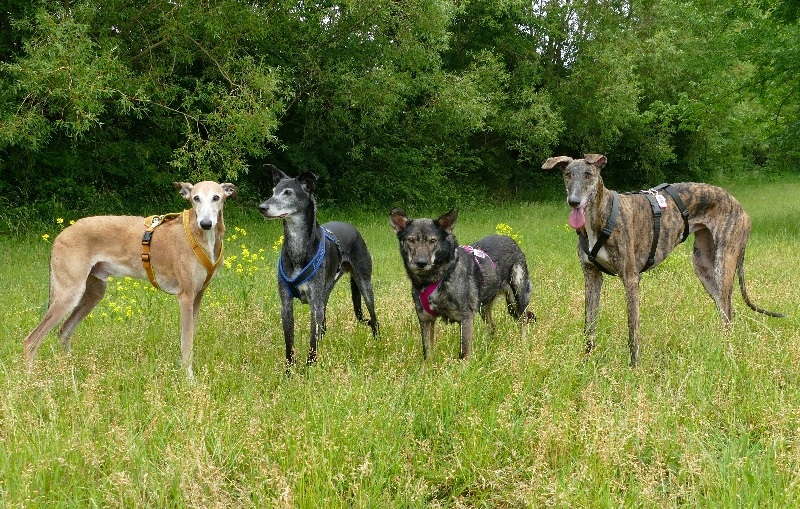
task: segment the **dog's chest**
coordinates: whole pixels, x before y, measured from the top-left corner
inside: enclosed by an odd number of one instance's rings
[[[486,299],[484,293],[496,294],[497,289],[494,283],[496,279],[494,268],[490,265],[488,269],[482,270],[481,263],[493,263],[487,258],[476,258],[471,254],[463,253],[445,279],[440,282],[428,297],[431,309],[439,316],[451,321],[459,322],[478,311],[482,302]]]
[[[453,288],[449,288],[440,284],[428,297],[429,306],[437,315],[449,321],[460,322],[463,318],[463,312],[473,306],[469,305],[470,300],[478,301],[475,299],[470,299],[468,293],[462,289],[454,294]]]
[[[599,263],[608,269],[614,269],[614,267],[610,260],[608,252],[605,246],[602,246],[598,252],[595,258]],[[598,240],[598,235],[590,228],[588,221],[586,224],[586,228],[589,250],[592,250]],[[581,251],[581,259],[588,262],[588,258],[586,254]]]
[[[299,294],[299,300],[304,304],[308,304],[308,295],[309,285],[308,283],[304,283],[296,287]]]

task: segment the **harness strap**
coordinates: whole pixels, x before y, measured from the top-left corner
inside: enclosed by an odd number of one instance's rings
[[[651,205],[653,216],[653,238],[649,255],[647,260],[641,272],[648,270],[654,263],[660,235],[660,222],[662,213],[660,205],[654,195],[657,191],[653,191],[653,193],[647,192],[644,193]]]
[[[496,264],[486,252],[478,248],[476,248],[470,245],[461,246],[465,251],[473,256],[473,260],[480,269],[480,263],[477,259],[486,259],[490,261],[494,268],[496,268]]]
[[[688,237],[690,233],[689,218],[689,213],[684,203],[676,191],[667,183],[665,183],[653,188],[655,191],[664,190],[673,200],[681,213],[684,223],[684,231],[680,242],[683,243]]]
[[[656,198],[657,193],[663,190],[672,198],[681,213],[684,223],[684,230],[680,243],[684,242],[690,233],[689,219],[689,212],[681,198],[668,182],[645,191],[639,192],[645,195],[650,203],[653,215],[653,240],[648,258],[641,272],[648,270],[654,263],[660,235],[660,226],[662,210]],[[612,190],[612,212],[597,241],[590,252],[587,237],[581,234],[581,230],[576,230],[582,250],[596,267],[603,272],[610,275],[616,275],[597,261],[596,257],[615,227],[619,205],[618,194]]]
[[[326,242],[328,239],[332,241],[341,249],[341,245],[338,239],[325,228],[320,227],[322,236],[316,253],[310,262],[303,268],[298,275],[293,278],[289,278],[284,271],[281,256],[278,260],[278,274],[280,279],[285,285],[293,297],[299,299],[301,298],[298,287],[314,276],[321,266],[325,258],[326,246]]]
[[[180,213],[173,213],[149,216],[144,221],[146,229],[142,238],[142,252],[141,259],[149,280],[154,287],[160,290],[161,289],[157,282],[151,260],[150,252],[152,236],[157,227],[167,221],[182,216],[183,218],[183,224],[185,233],[190,246],[200,262],[206,268],[207,275],[202,287],[207,286],[212,278],[216,270],[222,262],[224,255],[224,241],[221,239],[221,252],[216,262],[212,263],[210,259],[191,232],[188,216],[188,210]]]
[[[145,231],[142,238],[142,252],[141,257],[143,266],[150,282],[157,289],[161,289],[156,281],[156,277],[152,266],[150,252],[152,235],[156,227],[168,220],[174,219],[183,213],[167,213],[169,214],[147,216],[144,221]]]
[[[590,252],[589,248],[587,235],[581,235],[581,230],[576,230],[581,248],[587,256],[590,261],[600,270],[606,274],[614,276],[617,275],[610,271],[595,258],[613,231],[616,224],[619,211],[619,196],[616,191],[612,191],[612,208],[611,213],[596,242]]]
[[[420,294],[420,302],[424,310],[429,314],[435,317],[437,316],[434,310],[431,308],[429,300],[430,295],[437,289],[441,281],[437,281],[425,287]]]
[[[155,288],[161,290],[156,280],[150,257],[150,242],[151,244],[153,230],[149,229],[144,232],[142,239],[142,252],[141,257],[143,266],[150,282]]]
[[[220,254],[216,261],[212,263],[210,258],[199,244],[191,231],[188,210],[187,210],[182,213],[184,230],[188,241],[194,253],[198,259],[205,268],[208,273],[202,287],[206,287],[209,283],[224,257],[224,242],[221,238],[221,247]]]

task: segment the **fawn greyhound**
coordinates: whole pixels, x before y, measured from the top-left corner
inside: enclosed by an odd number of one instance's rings
[[[210,281],[218,269],[223,256],[223,237],[225,229],[223,218],[223,205],[226,199],[235,195],[234,184],[204,181],[194,184],[176,181],[175,186],[183,197],[191,202],[192,208],[181,213],[146,218],[135,216],[94,216],[81,219],[62,231],[54,240],[50,260],[50,303],[43,320],[24,340],[24,354],[27,364],[31,367],[37,350],[47,333],[69,314],[58,334],[67,353],[70,349],[70,338],[75,328],[104,297],[109,275],[120,275],[150,280],[154,286],[178,297],[181,320],[181,360],[188,377],[193,379],[192,360],[193,339],[201,299]]]
[[[407,275],[411,283],[411,293],[421,328],[423,359],[428,359],[434,345],[434,327],[437,316],[461,325],[460,357],[465,360],[471,356],[475,314],[480,313],[491,334],[495,331],[491,312],[494,301],[504,293],[509,314],[521,324],[523,341],[526,334],[528,323],[535,320],[534,314],[528,310],[532,289],[525,255],[515,241],[508,236],[494,235],[486,237],[470,245],[460,247],[453,233],[457,215],[454,209],[434,220],[424,218],[410,219],[401,209],[393,209],[388,217],[398,239],[400,252]]]
[[[744,300],[751,309],[770,316],[781,317],[785,315],[763,309],[752,303],[746,291],[743,265],[746,245],[752,222],[737,200],[722,188],[700,183],[664,184],[643,192],[621,195],[604,187],[601,172],[606,163],[606,156],[588,153],[584,158],[575,160],[565,156],[548,158],[542,169],[562,168],[568,203],[572,209],[568,223],[579,233],[578,252],[585,278],[585,326],[587,354],[594,347],[596,323],[603,273],[620,276],[626,291],[630,357],[631,366],[637,365],[640,348],[639,321],[639,289],[640,273],[664,260],[692,231],[695,235],[692,259],[695,273],[716,304],[725,328],[729,328],[733,316],[732,297],[734,278],[738,275],[740,289]]]
[[[293,303],[295,298],[311,306],[310,333],[310,346],[307,361],[308,365],[314,364],[317,356],[317,342],[324,335],[326,323],[326,308],[330,294],[336,282],[346,272],[350,273],[351,298],[357,320],[369,324],[374,338],[378,336],[379,327],[374,308],[374,297],[371,279],[372,271],[372,258],[361,235],[352,224],[341,222],[329,222],[320,226],[316,217],[316,202],[314,196],[317,178],[312,172],[305,172],[292,179],[273,165],[265,165],[272,172],[274,187],[272,196],[259,205],[260,212],[268,219],[279,219],[283,221],[284,240],[278,265],[278,288],[281,301],[281,318],[285,341],[287,367],[295,364]],[[369,321],[363,318],[361,303],[362,294],[370,316]]]

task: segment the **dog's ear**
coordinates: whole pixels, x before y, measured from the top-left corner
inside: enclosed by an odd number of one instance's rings
[[[548,170],[554,168],[554,167],[563,168],[573,161],[572,157],[564,156],[559,156],[557,157],[551,157],[542,165],[542,169]]]
[[[408,224],[410,220],[401,209],[393,208],[389,216],[390,222],[392,226],[395,233],[400,233]]]
[[[234,184],[230,183],[221,183],[220,185],[223,190],[225,194],[226,198],[235,198],[237,195],[237,190]]]
[[[313,193],[315,189],[317,178],[315,174],[309,171],[305,171],[297,177],[297,181],[300,182],[304,189],[309,193]]]
[[[606,157],[601,154],[584,154],[584,158],[586,162],[595,166],[599,169],[602,169],[605,165],[607,161]]]
[[[271,164],[264,164],[264,168],[272,172],[273,178],[273,185],[277,185],[280,181],[289,177],[283,172],[275,166]]]
[[[185,182],[174,182],[173,184],[175,188],[179,190],[180,195],[187,200],[190,199],[193,186],[193,184]]]
[[[451,209],[450,211],[433,221],[435,224],[444,230],[449,234],[451,234],[455,225],[457,218],[458,213],[456,209]]]

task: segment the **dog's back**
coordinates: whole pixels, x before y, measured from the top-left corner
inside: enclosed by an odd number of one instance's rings
[[[535,319],[533,313],[526,311],[532,295],[532,284],[530,280],[526,257],[515,240],[505,235],[495,235],[484,238],[472,245],[488,254],[495,263],[498,281],[500,286],[499,291],[505,293],[507,302],[507,309],[514,319],[526,318],[531,320]]]
[[[361,234],[352,224],[338,221],[331,221],[321,226],[334,235],[338,242],[337,246],[341,253],[342,263],[358,264],[371,274],[372,268],[372,259],[365,242]]]

